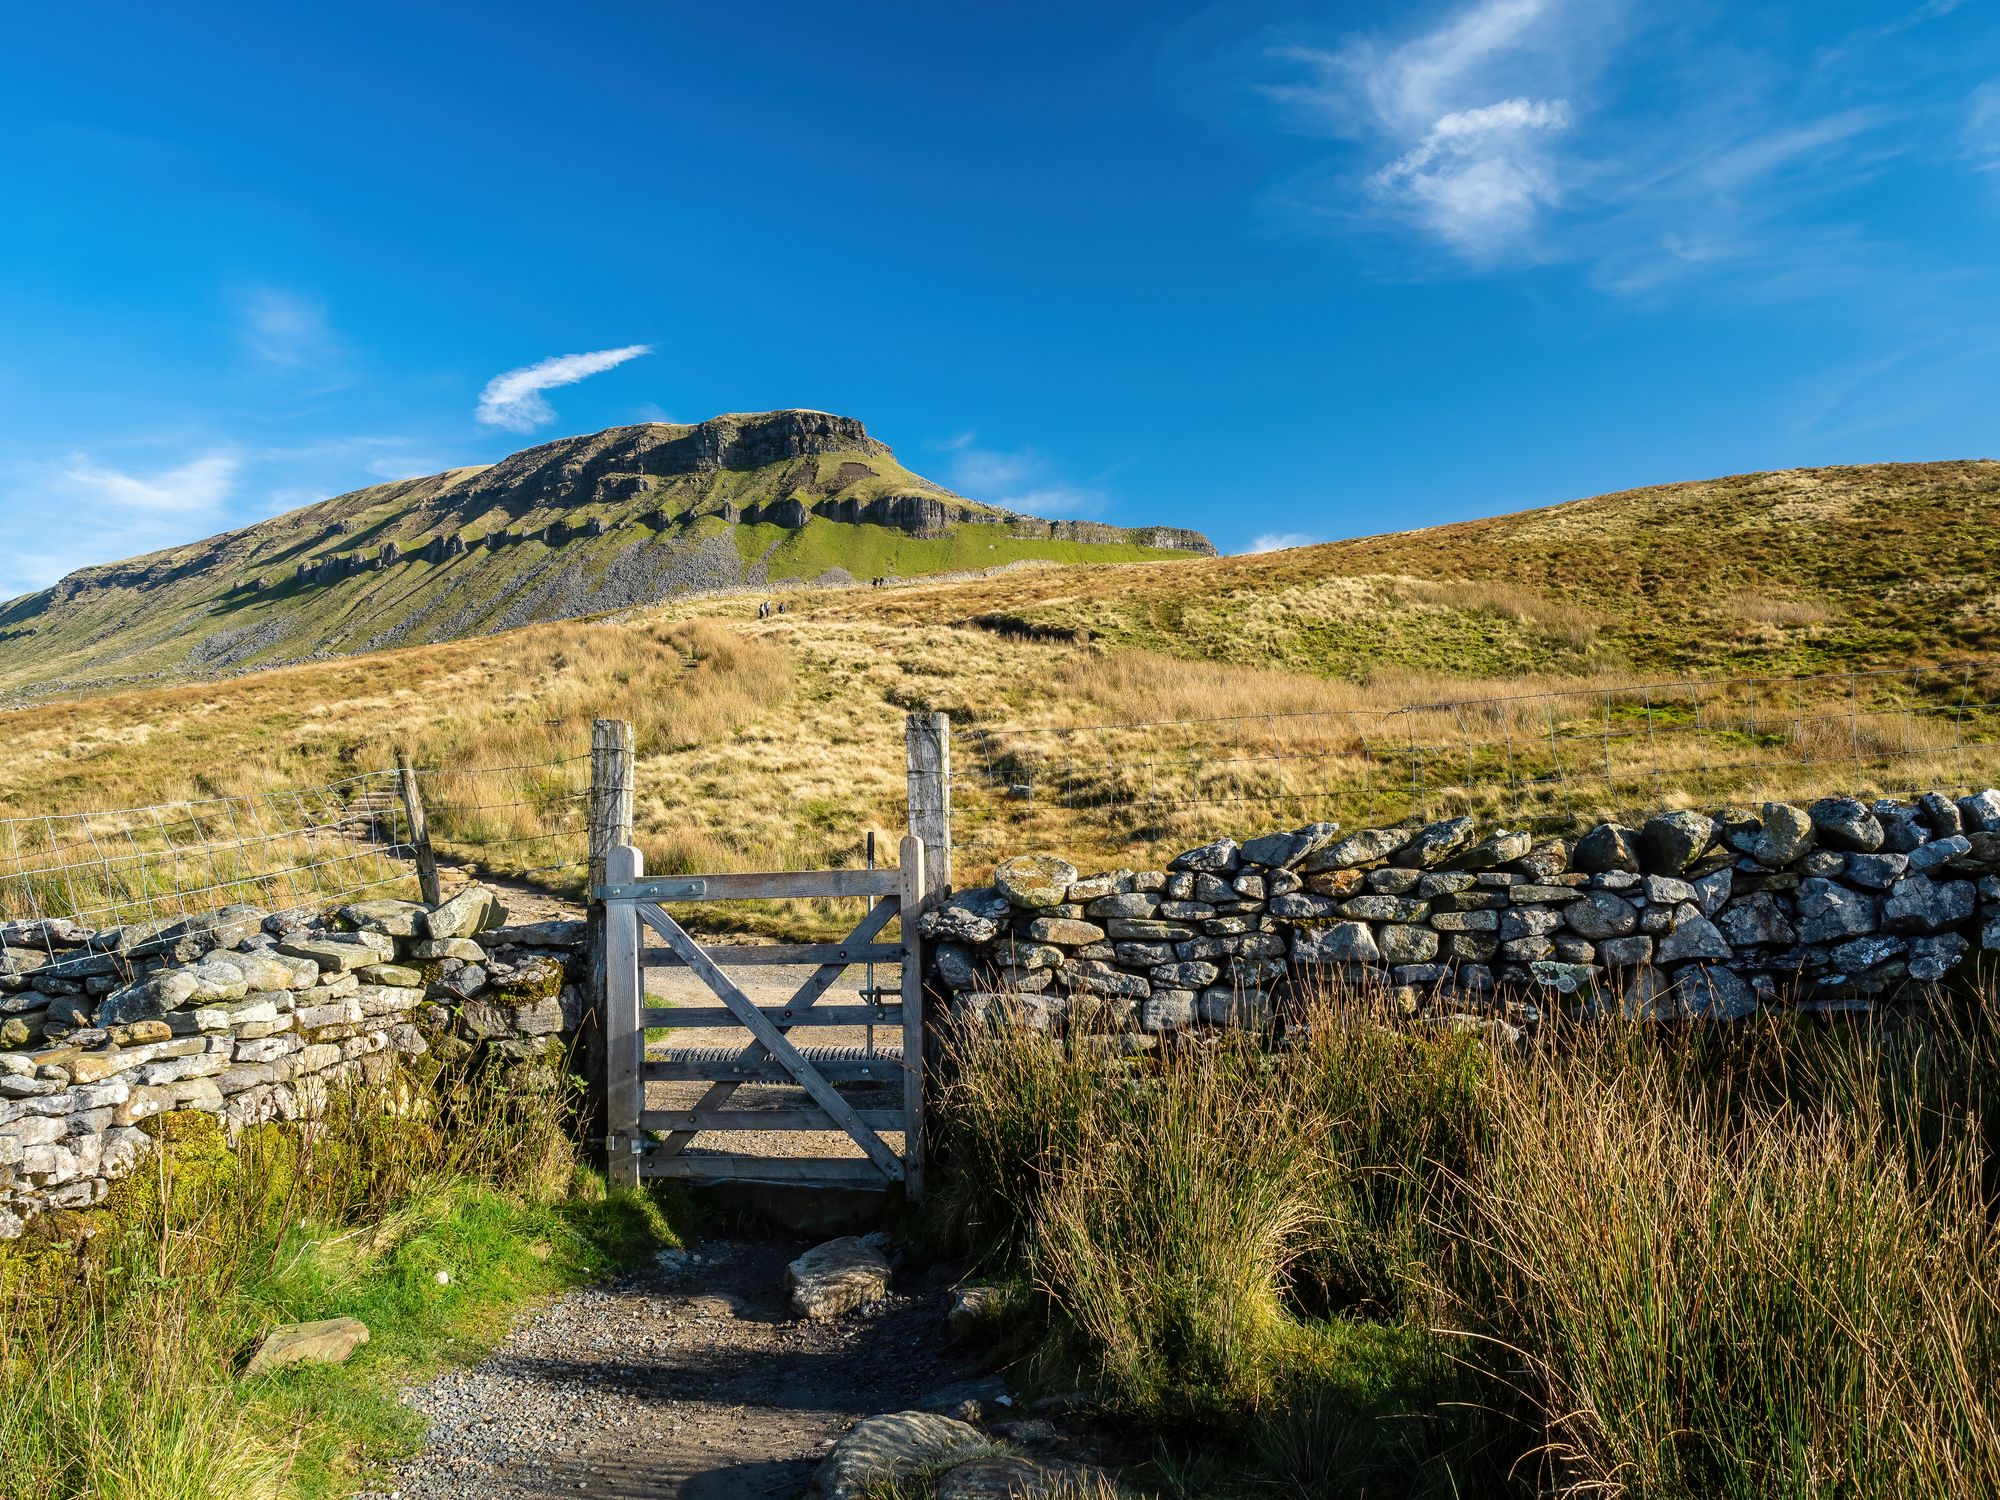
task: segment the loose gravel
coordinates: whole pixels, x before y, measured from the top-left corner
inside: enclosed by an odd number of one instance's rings
[[[363,1500],[444,1500],[459,1497],[523,1500],[584,1494],[609,1500],[797,1500],[824,1450],[860,1416],[909,1408],[972,1371],[944,1335],[947,1286],[942,1279],[904,1277],[885,1301],[831,1323],[793,1321],[787,1303],[783,1268],[810,1242],[717,1240],[688,1252],[668,1252],[641,1273],[560,1296],[521,1324],[488,1360],[404,1393],[430,1426],[422,1451],[397,1467],[394,1480]]]

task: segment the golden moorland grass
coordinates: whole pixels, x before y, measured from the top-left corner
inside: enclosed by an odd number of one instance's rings
[[[448,856],[573,892],[580,886],[591,718],[631,719],[637,742],[636,827],[655,873],[860,863],[871,831],[889,861],[904,817],[902,719],[908,710],[945,710],[954,720],[957,875],[962,884],[1022,847],[1058,848],[1080,863],[1136,863],[1212,835],[1331,818],[1351,826],[1460,813],[1554,829],[1669,806],[1991,780],[1991,682],[1974,674],[1637,686],[1611,668],[1482,678],[1385,665],[1366,682],[1009,631],[910,603],[940,590],[929,583],[904,589],[795,591],[786,613],[759,620],[753,596],[712,596],[604,620],[529,627],[505,635],[265,672],[217,683],[118,694],[12,711],[12,755],[0,771],[0,811],[29,821],[7,826],[28,847],[17,868],[50,858],[37,821],[48,813],[213,798],[252,798],[389,768],[400,749],[419,765],[437,839]],[[247,800],[178,833],[196,847],[175,864],[147,866],[154,888],[212,868],[230,819],[252,818]],[[87,861],[120,825],[88,819],[62,837],[57,854]],[[279,839],[229,851],[240,871],[302,855]],[[321,887],[382,872],[336,862]],[[961,581],[967,598],[982,599],[1004,578]],[[332,796],[389,790],[382,776]],[[1467,585],[1495,609],[1509,602],[1483,585]]]

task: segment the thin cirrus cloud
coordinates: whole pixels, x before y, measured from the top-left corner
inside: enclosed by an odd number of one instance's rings
[[[976,446],[976,433],[967,431],[933,445],[954,454],[947,471],[953,488],[972,498],[1023,513],[1054,517],[1077,517],[1099,514],[1107,505],[1107,495],[1095,487],[1064,482],[1051,476],[1048,460],[1031,447],[1008,451]]]
[[[2000,79],[1981,84],[1973,91],[1967,103],[1961,138],[1966,155],[1971,158],[1977,170],[1990,171],[2000,168]]]
[[[652,345],[637,344],[605,350],[557,356],[500,374],[489,381],[480,393],[475,415],[479,424],[525,433],[554,420],[556,414],[542,392],[573,384],[652,352]]]
[[[10,476],[4,510],[15,518],[10,525],[10,547],[0,550],[0,597],[43,588],[77,568],[178,543],[223,520],[243,467],[237,452],[217,448],[170,468],[145,472],[111,466],[80,452],[53,463],[18,466]]]
[[[239,331],[244,344],[260,362],[283,369],[315,368],[331,362],[342,352],[324,307],[316,300],[274,287],[258,287],[240,296],[238,309]]]
[[[1837,285],[1855,263],[1879,256],[1898,226],[1873,224],[1854,190],[1909,162],[1956,149],[1982,166],[2000,156],[2000,95],[1973,94],[1954,141],[1941,139],[1930,88],[1885,95],[1861,70],[1883,68],[1883,47],[1926,48],[1934,25],[1962,9],[1950,0],[1932,0],[1808,57],[1755,50],[1726,28],[1727,11],[1656,9],[1624,0],[1471,0],[1424,26],[1403,26],[1318,47],[1273,37],[1257,48],[1250,89],[1284,129],[1329,142],[1322,156],[1272,189],[1267,201],[1288,225],[1343,239],[1388,232],[1406,244],[1429,245],[1442,259],[1398,258],[1398,273],[1572,262],[1585,266],[1598,290],[1639,296],[1696,276],[1734,275],[1783,292]]]

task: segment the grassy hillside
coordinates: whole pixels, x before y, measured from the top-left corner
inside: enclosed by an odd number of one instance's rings
[[[1490,519],[1251,556],[1197,560],[1168,574],[1132,569],[1024,573],[980,584],[900,591],[893,601],[852,601],[847,610],[988,623],[991,627],[1365,680],[1393,669],[1494,677],[1525,671],[1804,672],[1948,657],[2000,648],[2000,462],[1969,461],[1788,471],[1633,490]]]
[[[644,609],[181,686],[92,695],[8,711],[0,814],[124,806],[323,782],[391,764],[400,745],[422,765],[455,767],[440,792],[459,803],[505,810],[437,820],[448,844],[496,869],[529,869],[574,856],[590,718],[602,714],[638,723],[638,825],[651,869],[663,872],[858,863],[868,832],[897,833],[902,811],[902,715],[942,708],[955,719],[961,875],[1030,844],[1113,864],[1210,832],[1330,816],[1349,824],[1468,810],[1551,826],[1640,807],[1996,780],[1993,680],[1939,696],[1936,682],[1625,692],[1623,685],[1695,671],[1808,670],[1970,655],[1992,640],[1995,464],[1965,464],[1785,475],[1637,492],[1491,521],[1253,557],[1146,566],[1037,566],[889,588],[776,587],[786,613],[759,621],[763,589],[697,595]],[[971,523],[938,540],[817,520],[769,539],[797,576],[824,571],[819,538],[844,530],[864,541],[867,574],[1008,558],[1005,528]],[[761,525],[737,525],[745,547],[765,547]],[[551,772],[481,770],[561,761]],[[573,885],[572,869],[537,878]]]
[[[655,603],[679,594],[719,588],[982,568],[1031,559],[1117,563],[1184,558],[1208,545],[1194,534],[1038,520],[966,500],[906,469],[856,421],[820,413],[782,412],[718,418],[695,426],[651,423],[543,445],[497,463],[355,491],[223,536],[70,575],[52,588],[0,605],[0,698],[218,675],[247,668],[476,636],[530,623]]]

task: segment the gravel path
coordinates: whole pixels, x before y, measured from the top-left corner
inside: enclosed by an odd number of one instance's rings
[[[423,1452],[398,1466],[394,1482],[363,1500],[513,1499],[584,1495],[611,1500],[797,1500],[825,1448],[861,1416],[910,1408],[973,1370],[943,1334],[946,1280],[903,1276],[890,1299],[827,1324],[791,1320],[784,1283],[785,1265],[810,1242],[720,1240],[703,1243],[691,1257],[671,1251],[642,1273],[563,1295],[516,1329],[489,1360],[405,1393],[404,1399],[430,1422]]]

